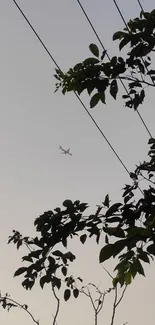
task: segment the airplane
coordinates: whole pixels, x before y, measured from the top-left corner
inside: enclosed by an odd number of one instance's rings
[[[71,156],[73,155],[70,153],[70,148],[66,149],[68,150],[63,149],[60,145],[59,149],[62,150],[61,154],[63,154],[67,155],[67,154]]]

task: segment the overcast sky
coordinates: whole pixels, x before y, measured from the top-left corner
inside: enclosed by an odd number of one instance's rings
[[[62,95],[60,91],[54,94],[55,86],[54,72],[55,66],[22,17],[12,0],[0,0],[0,37],[1,43],[0,58],[0,149],[1,153],[0,166],[0,217],[1,221],[0,236],[0,258],[1,262],[0,273],[0,288],[3,293],[8,292],[21,303],[27,303],[35,316],[40,319],[40,325],[48,325],[52,323],[51,318],[55,311],[55,302],[49,287],[41,291],[38,285],[30,292],[26,292],[21,286],[21,278],[13,279],[13,273],[20,265],[22,251],[16,252],[15,247],[6,244],[8,236],[14,228],[26,235],[34,234],[33,223],[35,218],[46,210],[52,209],[61,205],[64,199],[69,198],[88,202],[92,210],[104,200],[105,195],[109,193],[113,202],[120,199],[122,186],[129,181],[127,174],[78,101],[73,94]],[[69,67],[90,55],[88,48],[89,44],[97,41],[76,0],[19,0],[18,3],[33,25],[52,54],[62,70],[66,71]],[[99,105],[90,111],[129,170],[133,171],[134,165],[146,157],[148,136],[136,112],[124,107],[120,97],[117,102],[109,97],[107,105]],[[155,314],[154,310],[155,290],[154,273],[155,269],[153,265],[146,270],[147,278],[138,277],[129,289],[123,302],[118,310],[115,325],[121,325],[127,321],[132,325],[154,325]],[[117,42],[112,42],[112,36],[114,32],[124,27],[112,0],[82,0],[83,4],[111,57],[117,52]],[[76,252],[78,257],[74,269],[75,274],[84,278],[86,282],[93,281],[105,290],[111,285],[110,280],[98,264],[98,249],[92,240],[87,246],[82,246],[77,243],[72,243],[72,249]],[[67,325],[92,324],[92,311],[87,299],[62,303],[58,325]],[[21,311],[15,310],[9,313],[0,309],[0,322],[5,325],[20,324],[27,325],[33,322]],[[140,110],[152,134],[154,130],[154,97],[150,91],[147,98]],[[118,0],[119,4],[126,20],[139,14],[139,7],[136,0]],[[108,325],[113,301],[112,295],[108,300],[102,315],[100,324]],[[146,10],[154,9],[154,0],[143,0],[142,4]],[[61,155],[59,149],[60,144],[65,148],[71,147],[72,156]],[[89,109],[89,99],[86,94],[83,99]],[[107,268],[112,272],[113,263],[106,263]]]

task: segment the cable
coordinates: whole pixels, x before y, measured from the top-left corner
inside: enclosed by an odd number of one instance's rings
[[[129,175],[130,177],[130,173],[129,171],[125,165],[122,160],[117,153],[107,138],[103,132],[100,128],[97,123],[88,110],[80,98],[77,94],[78,93],[74,92],[79,101],[80,101],[81,105],[82,105],[89,116],[99,131],[104,138],[107,143],[110,147],[113,152],[120,162]]]
[[[140,1],[141,0],[137,0],[140,7],[143,12],[144,12],[143,6],[142,5]]]
[[[45,50],[48,54],[58,69],[61,70],[57,63],[47,48],[43,42],[38,34],[35,30],[30,22],[27,18],[24,13],[21,9],[17,2],[14,0],[13,1],[14,3],[24,18],[30,27],[33,31],[36,36],[44,48]]]
[[[80,1],[81,0],[76,0],[78,3],[87,20],[91,27],[99,42],[103,50],[105,51],[105,48],[102,41],[101,40],[101,39],[98,34],[89,17]],[[150,137],[152,138],[152,137],[151,133],[138,109],[136,111],[141,121]],[[123,21],[127,28],[128,28],[128,27],[122,14],[115,0],[113,0],[120,14],[122,19],[123,19]],[[127,89],[124,83],[120,77],[119,79],[120,81],[127,94],[129,94]],[[106,54],[110,62],[110,57],[107,52],[106,50]]]
[[[123,21],[127,29],[128,29],[128,26],[126,22],[120,9],[119,6],[118,6],[116,1],[114,0],[113,1],[114,3]]]
[[[120,9],[116,1],[117,0],[112,0],[114,3],[123,21],[125,25],[129,32],[129,28],[126,22]],[[152,135],[147,126],[145,122],[144,121],[144,120],[138,110],[137,111],[137,112],[140,118],[148,133],[151,138],[152,138]],[[143,8],[140,2],[140,0],[137,0],[140,6],[140,7],[142,10],[143,12]],[[144,64],[144,61],[142,57],[142,61]],[[148,68],[146,66],[146,68],[148,72]],[[154,86],[155,84],[153,80]],[[152,82],[152,79],[151,80]]]
[[[99,36],[90,20],[85,10],[84,9],[84,8],[79,0],[77,0],[78,3],[81,8],[81,9],[83,12],[92,29],[98,40],[103,50],[106,51],[106,56],[108,57],[109,61],[111,60],[110,57],[107,52]]]
[[[122,160],[117,153],[107,138],[104,134],[95,120],[88,110],[85,105],[80,98],[76,92],[74,92],[77,98],[78,99],[85,110],[95,125],[105,140],[110,147],[113,152],[120,162],[129,175],[131,174],[125,165]],[[62,71],[54,58],[49,51],[32,25],[20,7],[15,0],[13,0],[14,3],[30,27],[42,45],[47,53],[49,55],[53,62],[60,71]]]
[[[111,144],[100,128],[97,123],[88,110],[85,105],[80,98],[76,92],[74,92],[77,98],[80,102],[83,107],[93,122],[94,124],[97,128],[107,143],[108,144],[115,155],[120,162],[121,164],[128,174],[130,177],[130,173],[129,171]],[[57,67],[61,72],[61,70],[59,66],[49,51],[32,25],[20,7],[15,0],[12,0],[24,18],[36,36],[40,42],[43,46],[45,50],[48,54],[52,60],[53,62]],[[138,185],[139,190],[143,195],[143,191],[140,188]]]

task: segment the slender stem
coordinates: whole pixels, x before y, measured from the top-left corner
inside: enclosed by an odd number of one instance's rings
[[[137,82],[145,84],[149,86],[155,87],[155,85],[152,83],[148,82],[144,80],[140,80],[137,78],[132,78],[128,76],[120,76],[119,79],[124,80],[133,81],[131,82],[139,81]]]
[[[116,304],[116,307],[119,305],[123,298],[127,288],[127,286],[125,286],[125,287],[120,298]]]
[[[101,264],[102,267],[109,276],[113,279],[114,279],[114,278],[105,267]]]
[[[53,321],[53,325],[57,325],[57,319],[60,307],[60,300],[56,294],[55,290],[53,285],[52,284],[52,289],[54,296],[57,301],[57,306]]]
[[[155,181],[154,183],[151,179],[149,179],[146,177],[141,173],[140,174],[143,178],[144,179],[151,183],[155,185]]]
[[[117,287],[116,285],[115,292],[115,296],[113,306],[112,316],[110,325],[113,325],[114,324],[114,320],[116,311],[117,295]]]
[[[127,288],[127,286],[125,286],[125,287],[121,295],[121,296],[117,302],[118,293],[117,291],[117,287],[116,285],[115,292],[115,296],[114,300],[113,309],[111,321],[111,324],[109,325],[113,325],[114,323],[115,316],[116,312],[116,309],[121,302],[124,296],[125,292]]]
[[[29,315],[35,324],[36,323],[38,325],[39,325],[39,321],[36,321],[32,314],[31,313],[26,307],[25,309],[25,305],[26,304],[22,305],[14,300],[10,298],[7,296],[5,297],[0,297],[0,301],[4,300],[5,298],[8,302],[9,301],[12,303],[16,304],[16,306],[20,308],[29,314]]]

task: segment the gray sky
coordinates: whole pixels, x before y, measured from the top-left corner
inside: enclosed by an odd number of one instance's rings
[[[55,93],[54,65],[28,26],[11,0],[0,0],[0,37],[1,41],[0,80],[0,148],[1,152],[0,185],[1,226],[0,235],[1,282],[0,287],[3,292],[9,292],[15,299],[28,304],[36,317],[40,319],[40,324],[51,324],[51,317],[55,310],[55,303],[48,287],[42,292],[38,285],[30,293],[25,291],[21,286],[21,278],[13,279],[12,275],[20,265],[20,258],[24,252],[16,252],[14,247],[6,245],[8,236],[15,227],[26,235],[34,234],[33,225],[34,218],[45,211],[60,205],[64,199],[69,198],[88,202],[92,209],[104,199],[108,192],[113,201],[119,200],[124,183],[128,183],[128,176],[73,94],[68,94],[64,96],[59,92]],[[88,47],[91,42],[98,43],[94,35],[75,0],[19,0],[18,2],[55,58],[62,70],[66,70],[72,65],[90,55]],[[109,97],[107,105],[100,105],[91,111],[102,129],[123,160],[129,170],[133,170],[135,164],[146,157],[148,136],[136,113],[124,107],[120,97],[116,102]],[[147,278],[138,277],[129,289],[117,315],[115,325],[120,325],[127,321],[133,325],[154,324],[154,306],[153,302],[155,297],[154,264],[146,270]],[[112,42],[112,34],[124,26],[115,8],[112,0],[83,0],[82,2],[104,43],[105,47],[111,56],[117,53],[117,43]],[[103,272],[98,262],[98,247],[91,241],[87,246],[82,246],[75,242],[72,246],[78,257],[73,269],[75,274],[84,276],[86,281],[94,281],[105,289],[110,286],[110,280]],[[58,324],[77,325],[85,323],[92,324],[92,312],[88,303],[85,299],[77,301],[72,300],[67,303],[62,303]],[[31,320],[20,311],[16,310],[9,313],[0,310],[0,322],[5,325],[14,324],[32,324]],[[154,128],[154,97],[150,91],[144,105],[139,108],[152,133]],[[118,2],[126,19],[137,16],[140,11],[136,0],[120,0]],[[104,310],[101,321],[108,325],[112,304],[112,296],[108,301]],[[58,149],[59,145],[71,149],[73,157],[61,155]],[[141,1],[147,11],[154,8],[153,0]],[[84,103],[89,107],[89,96],[83,95]],[[106,265],[110,272],[113,266],[111,262]]]

